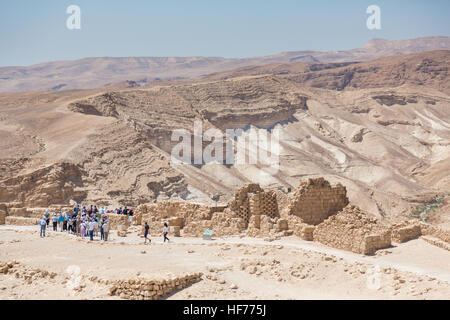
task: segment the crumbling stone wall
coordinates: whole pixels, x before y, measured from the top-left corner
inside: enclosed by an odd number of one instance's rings
[[[403,223],[394,224],[390,227],[392,228],[391,238],[393,242],[401,243],[406,242],[410,240],[416,239],[422,235],[421,229],[419,225],[417,224],[409,223],[405,222]]]
[[[247,226],[252,215],[265,215],[274,218],[279,216],[277,198],[276,194],[272,191],[265,192],[258,184],[247,184],[237,190],[236,191],[233,197],[229,202],[228,207],[236,216],[244,220]]]
[[[271,218],[274,218],[278,216],[278,209],[277,198],[275,194],[271,191],[266,192],[258,192],[253,194],[249,194],[249,215],[265,215]]]
[[[336,215],[330,217],[315,228],[313,235],[313,239],[328,246],[368,255],[372,254],[378,249],[386,248],[391,246],[391,229],[386,227],[378,223],[376,219],[367,216],[357,207],[349,205]]]
[[[35,218],[22,217],[16,216],[7,216],[5,219],[5,224],[8,225],[26,226],[33,225],[37,225],[39,221],[39,219]]]
[[[105,215],[108,219],[109,222],[109,226],[110,230],[118,230],[120,226],[124,226],[128,227],[130,224],[128,218],[129,217],[125,215],[121,215],[113,213],[106,213]]]
[[[179,227],[183,231],[183,235],[200,237],[206,229],[213,229],[215,236],[236,235],[246,230],[251,215],[265,215],[274,219],[278,214],[278,208],[276,196],[272,191],[266,192],[257,184],[248,184],[237,190],[227,206],[215,207],[181,201],[167,201],[138,206],[137,210],[141,217],[141,224],[147,222],[150,227],[150,233],[154,235],[161,235],[164,222],[167,222],[169,226]],[[174,233],[179,232],[172,228]]]
[[[162,202],[152,203],[139,206],[136,211],[138,215],[141,215],[141,224],[144,225],[146,221],[149,225],[151,235],[162,235],[162,233],[164,222],[167,222],[169,226],[178,226],[186,234],[198,236],[200,228],[211,225],[212,211],[210,207],[204,205],[180,201],[164,201]],[[200,233],[200,235],[204,230],[204,228]]]
[[[203,274],[201,273],[193,273],[182,276],[179,276],[174,278],[161,280],[145,280],[135,279],[115,281],[110,288],[109,294],[112,296],[119,296],[124,299],[133,300],[157,300],[167,295],[176,290],[182,289],[196,282],[200,281]]]
[[[300,187],[296,189],[292,197],[292,199],[288,209],[288,214],[300,217],[304,223],[316,225],[322,222],[330,216],[335,214],[346,206],[349,202],[346,193],[346,188],[340,184],[332,187],[329,182],[323,178],[316,178],[301,182]]]
[[[426,235],[434,237],[439,239],[445,242],[450,243],[450,230],[445,230],[441,228],[422,222],[420,223],[421,231],[422,235]]]
[[[282,236],[289,235],[285,232],[288,232],[288,220],[279,218],[278,217],[272,218],[266,215],[252,215],[250,219],[247,231],[247,236],[253,237]]]
[[[289,229],[291,229],[292,230],[294,235],[302,239],[302,240],[313,241],[313,233],[315,229],[315,226],[304,223],[301,218],[297,217],[298,216],[290,215],[292,216],[289,216],[287,222],[288,220]]]
[[[263,192],[263,189],[257,184],[248,184],[236,190],[234,195],[232,199],[230,200],[229,205],[230,210],[236,214],[237,216],[245,221],[247,226],[250,218],[250,208],[249,193],[256,193]]]
[[[423,236],[422,239],[427,242],[433,245],[448,251],[450,251],[450,244],[439,239],[429,236]]]

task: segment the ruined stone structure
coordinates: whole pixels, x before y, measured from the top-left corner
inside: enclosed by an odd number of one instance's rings
[[[401,243],[418,238],[422,235],[420,226],[417,224],[404,222],[404,223],[393,224],[391,228],[392,228],[392,230],[391,237],[393,242]]]
[[[297,216],[301,218],[303,222],[312,225],[316,225],[322,222],[330,216],[343,209],[349,202],[346,193],[346,188],[340,184],[333,186],[323,178],[318,178],[316,179],[309,179],[301,183],[299,188],[295,190],[288,208],[288,214]]]
[[[257,184],[247,184],[238,189],[227,205],[211,206],[183,201],[165,201],[140,205],[135,211],[132,224],[141,227],[142,236],[145,222],[150,225],[150,236],[161,236],[164,223],[168,223],[170,236],[184,236],[201,237],[205,230],[213,230],[216,237],[235,235],[246,235],[252,237],[260,237],[270,241],[286,236],[293,235],[308,241],[317,241],[329,246],[364,254],[372,254],[378,249],[390,247],[391,241],[401,243],[425,235],[434,237],[432,242],[441,241],[450,244],[450,233],[425,223],[405,221],[399,223],[382,225],[377,219],[368,216],[358,208],[349,205],[345,187],[339,184],[332,186],[323,178],[304,180],[297,189],[292,192],[279,189],[265,191]],[[8,203],[0,203],[0,224],[35,225],[42,216],[46,208],[25,208],[24,202],[12,202]],[[118,231],[119,236],[127,236],[130,224],[127,216],[108,213],[110,228]],[[58,210],[71,212],[72,208],[66,205],[53,205],[48,208],[53,212]]]
[[[450,244],[450,230],[444,230],[438,227],[433,226],[429,224],[422,222],[420,222],[420,226],[422,235],[431,236]]]
[[[391,229],[381,225],[375,218],[371,218],[366,215],[357,207],[349,205],[336,215],[330,217],[322,223],[317,226],[314,231],[313,236],[314,241],[317,241],[329,246],[354,252],[369,255],[373,254],[378,249],[387,248],[391,246]]]
[[[142,280],[138,279],[122,280],[114,282],[110,289],[109,294],[113,296],[119,296],[124,299],[135,300],[157,300],[169,294],[174,291],[182,289],[193,283],[200,281],[203,274],[201,273],[194,273],[169,279],[161,280]]]
[[[278,216],[278,207],[276,195],[272,192],[266,192],[257,184],[247,184],[237,190],[229,203],[229,209],[238,217],[244,220],[247,226],[252,215],[265,215],[274,218]]]

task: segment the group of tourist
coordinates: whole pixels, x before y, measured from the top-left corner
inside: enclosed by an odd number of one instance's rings
[[[127,215],[131,225],[134,212],[130,209],[125,206],[123,210],[122,207],[112,210],[102,207],[99,209],[95,206],[91,206],[87,208],[85,206],[81,207],[77,204],[73,209],[72,213],[61,212],[61,211],[51,214],[49,210],[46,210],[42,218],[39,222],[40,226],[40,236],[45,237],[46,230],[52,222],[53,231],[66,232],[83,238],[88,236],[91,242],[100,232],[100,240],[107,241],[110,227],[106,213],[114,213]]]
[[[99,209],[95,206],[91,205],[87,210],[85,206],[81,207],[77,204],[74,208],[72,213],[61,212],[61,211],[51,214],[49,210],[46,210],[42,218],[39,222],[40,226],[40,237],[46,237],[46,230],[52,221],[53,232],[54,231],[66,232],[83,238],[88,236],[90,241],[94,241],[94,237],[98,237],[98,233],[100,232],[100,240],[107,241],[110,227],[106,213],[113,213],[127,215],[131,225],[133,214],[134,214],[133,209],[129,209],[125,206],[123,210],[122,207],[112,210],[102,207]],[[150,226],[145,222],[144,229],[144,243],[152,240],[148,238]],[[164,223],[163,231],[164,241],[171,242],[167,236],[168,232],[168,227],[167,223]]]

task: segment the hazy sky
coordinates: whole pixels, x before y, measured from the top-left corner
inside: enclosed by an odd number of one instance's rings
[[[402,39],[437,35],[450,36],[450,0],[391,0],[387,1],[363,0],[307,0],[276,0],[271,1],[257,0],[187,0],[183,1],[165,0],[158,1],[150,0],[0,0],[0,65],[27,65],[48,61],[74,59],[97,56],[202,56],[245,57],[275,54],[282,51],[313,50],[344,50],[360,47],[373,38]],[[368,30],[366,26],[366,8],[373,3],[381,8],[381,30]],[[66,26],[67,15],[66,10],[71,3],[81,8],[81,30],[69,30]]]

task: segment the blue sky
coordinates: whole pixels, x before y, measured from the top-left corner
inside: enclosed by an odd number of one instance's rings
[[[273,1],[255,0],[194,0],[178,1],[130,0],[126,1],[110,0],[0,0],[0,7],[0,65],[28,65],[47,61],[75,59],[98,56],[216,56],[229,58],[268,55],[284,51],[311,50],[344,50],[360,47],[372,38],[405,39],[426,36],[450,36],[450,0],[392,0],[388,1],[370,0],[335,0],[331,1],[321,0],[298,1],[282,0]],[[66,26],[66,9],[71,3],[81,7],[81,30],[69,30]],[[366,8],[374,3],[381,8],[381,30],[368,30],[366,26]]]

